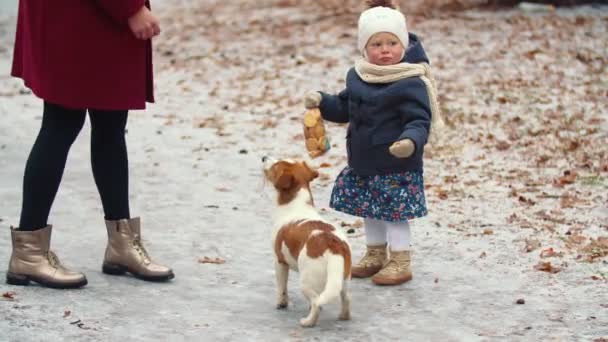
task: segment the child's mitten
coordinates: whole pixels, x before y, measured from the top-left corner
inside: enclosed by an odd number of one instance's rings
[[[415,146],[412,140],[408,139],[404,139],[394,142],[389,148],[389,152],[394,156],[398,158],[408,158],[413,154],[415,150]]]
[[[304,102],[305,108],[310,109],[316,108],[319,107],[320,103],[321,103],[322,97],[320,93],[316,91],[311,91],[307,93],[306,93],[304,97]]]
[[[325,153],[330,147],[329,141],[326,136],[326,131],[324,126],[324,122],[321,116],[320,110],[316,107],[305,112],[304,117],[304,134],[306,141],[306,147],[311,158],[314,158]]]

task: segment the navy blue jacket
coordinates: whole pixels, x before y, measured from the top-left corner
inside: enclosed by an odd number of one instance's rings
[[[346,138],[347,142],[348,164],[356,174],[368,176],[415,170],[422,170],[424,146],[427,142],[431,121],[431,108],[425,83],[418,77],[413,77],[386,84],[376,84],[364,82],[358,75],[353,67],[346,76],[346,88],[337,95],[333,95],[321,92],[322,98],[320,110],[325,120],[340,123],[349,123]],[[416,35],[409,33],[409,46],[402,61],[409,63],[428,63],[428,59],[422,46]],[[409,158],[396,158],[389,153],[389,147],[393,142],[408,138],[415,143],[415,152]]]

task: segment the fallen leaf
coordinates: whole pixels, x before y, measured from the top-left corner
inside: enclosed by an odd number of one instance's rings
[[[199,258],[198,262],[204,264],[224,264],[226,261],[223,259],[217,257],[215,258],[210,258],[206,256],[202,257],[204,258]]]
[[[459,180],[458,179],[457,175],[451,175],[447,176],[444,176],[443,179],[443,183],[455,183]]]
[[[541,210],[534,213],[536,217],[537,217],[545,221],[548,221],[557,223],[562,224],[566,223],[566,222],[565,218],[561,217],[562,213],[558,211],[553,211],[550,213],[545,212],[547,211]]]
[[[535,49],[525,52],[524,54],[527,58],[532,60],[535,59],[535,55],[542,52],[543,51],[539,49]]]
[[[564,187],[562,186],[569,184],[573,184],[576,180],[577,174],[575,171],[565,170],[562,176],[554,180],[553,184],[558,187]]]
[[[486,235],[492,235],[494,233],[492,229],[486,228],[485,230],[484,228],[483,234]]]
[[[511,146],[511,144],[505,141],[499,141],[496,146],[496,147],[499,151],[503,151],[508,150]]]
[[[265,119],[262,123],[262,127],[261,125],[262,130],[268,129],[270,128],[274,128],[278,125],[278,121],[269,119]]]
[[[16,292],[10,291],[8,292],[4,292],[2,295],[2,299],[4,300],[13,301],[16,294]]]
[[[65,310],[64,313],[63,317],[65,318],[71,315],[71,311],[69,310]]]
[[[599,237],[596,239],[591,238],[589,244],[582,248],[582,252],[586,253],[587,258],[586,258],[588,262],[593,262],[602,257],[608,256],[608,237]]]
[[[541,258],[558,257],[562,257],[563,255],[564,254],[560,252],[556,252],[552,247],[541,251],[540,256]]]
[[[439,188],[436,191],[437,196],[442,200],[444,200],[448,199],[448,192],[446,190]]]
[[[534,269],[545,272],[552,273],[557,273],[561,271],[560,267],[554,266],[550,263],[552,262],[539,262],[538,264],[534,266]]]
[[[565,241],[567,247],[569,248],[573,248],[581,245],[585,242],[587,238],[585,236],[578,234],[580,233],[575,233],[570,235],[569,235],[567,239]]]
[[[578,197],[575,193],[567,192],[560,196],[560,207],[563,208],[574,208],[580,205],[587,204],[588,202]]]
[[[518,201],[521,203],[534,206],[536,203],[535,201],[529,198],[525,197],[521,195],[518,197]]]

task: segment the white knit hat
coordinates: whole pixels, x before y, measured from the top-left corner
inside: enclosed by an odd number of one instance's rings
[[[358,23],[358,47],[361,53],[365,55],[365,47],[372,36],[377,33],[386,32],[393,34],[400,40],[404,48],[407,49],[409,42],[405,16],[398,10],[387,7],[379,6],[367,9],[360,15]]]

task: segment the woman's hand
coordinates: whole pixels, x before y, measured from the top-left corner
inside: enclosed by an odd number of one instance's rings
[[[157,35],[161,32],[158,19],[155,17],[147,7],[143,6],[141,9],[128,19],[128,24],[131,30],[135,36],[139,39],[146,40],[151,38]]]
[[[415,149],[415,145],[412,140],[408,139],[404,139],[394,142],[389,148],[389,152],[394,156],[398,158],[408,158],[414,153]]]

